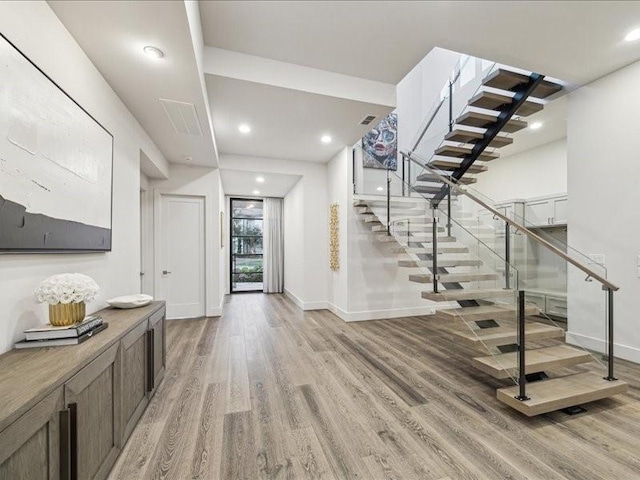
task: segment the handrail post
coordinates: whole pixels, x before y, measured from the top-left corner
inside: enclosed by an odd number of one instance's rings
[[[511,276],[510,267],[510,228],[509,224],[505,221],[505,289],[510,289],[510,274]]]
[[[387,202],[386,206],[387,214],[387,236],[391,236],[391,232],[390,225],[391,227],[390,212],[390,198],[391,196],[390,192],[391,184],[391,180],[389,172],[389,169],[386,170],[387,180]]]
[[[433,207],[432,212],[432,271],[433,289],[433,293],[438,293],[438,280],[439,276],[438,273],[437,250],[437,236],[438,224],[437,209]]]
[[[517,399],[521,401],[525,401],[530,399],[526,395],[526,376],[525,347],[525,291],[521,290],[518,293],[518,365],[519,379],[518,383],[519,387],[519,395],[515,397]]]
[[[451,132],[453,128],[453,82],[449,80],[449,132]]]
[[[408,187],[409,185],[408,191],[408,195],[406,196],[411,196],[412,183],[411,174],[411,163],[410,159],[409,159],[405,157],[405,158],[407,161],[407,167]]]
[[[614,312],[613,295],[614,291],[610,288],[607,288],[608,320],[608,328],[607,326],[608,334],[608,374],[605,380],[614,381],[618,379],[614,375]]]
[[[406,187],[405,185],[406,181],[405,172],[405,159],[403,154],[402,159],[402,196],[405,197],[405,191]]]
[[[451,215],[452,212],[451,207],[452,207],[451,202],[451,189],[452,188],[448,187],[447,206],[447,213],[448,217],[447,222],[447,236],[451,237],[451,230],[452,226]]]

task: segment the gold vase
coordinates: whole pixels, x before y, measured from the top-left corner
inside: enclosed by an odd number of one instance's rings
[[[49,322],[54,326],[69,326],[80,322],[85,318],[86,312],[86,306],[85,302],[78,302],[80,303],[58,304],[49,304]]]

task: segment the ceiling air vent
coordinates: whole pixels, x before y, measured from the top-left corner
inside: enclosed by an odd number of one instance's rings
[[[371,115],[369,115],[359,122],[361,126],[362,125],[367,126],[371,124],[376,117],[377,116]]]
[[[177,133],[185,135],[196,136],[202,137],[202,130],[199,122],[194,104],[170,100],[164,99],[159,99],[172,125]]]

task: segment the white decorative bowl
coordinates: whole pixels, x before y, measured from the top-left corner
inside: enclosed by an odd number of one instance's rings
[[[149,295],[143,294],[136,294],[132,295],[117,297],[106,301],[112,307],[123,309],[127,309],[136,308],[148,305],[153,301],[153,297]]]

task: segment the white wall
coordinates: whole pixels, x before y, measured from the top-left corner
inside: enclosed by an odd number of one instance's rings
[[[480,192],[496,202],[513,199],[525,199],[567,192],[567,142],[566,138],[510,156],[491,161],[487,172],[478,175],[478,182],[470,187]]]
[[[304,194],[304,186],[301,178],[285,197],[284,202],[284,267],[285,271],[284,278],[284,284],[285,292],[297,302],[301,307],[304,303],[305,293],[304,267],[305,263],[304,222],[305,201]]]
[[[352,202],[352,188],[350,172],[352,168],[351,157],[351,148],[344,148],[327,164],[328,182],[328,204],[338,203],[339,235],[339,271],[329,271],[329,300],[331,310],[348,311],[348,292],[349,288],[348,277],[349,244],[348,240],[349,222],[349,211],[353,209]]]
[[[220,313],[221,315],[225,296],[228,291],[227,275],[228,269],[228,263],[230,248],[229,241],[229,210],[227,206],[227,201],[223,187],[221,176],[218,174],[218,187],[219,191],[218,200],[219,212],[216,219],[219,225],[218,233],[219,263],[218,261],[219,271],[218,280],[219,284],[218,299],[218,304],[221,310]],[[223,215],[223,220],[224,224],[220,226],[220,211]]]
[[[640,223],[637,215],[640,196],[638,181],[640,174],[640,153],[637,146],[638,130],[640,123],[640,63],[635,63],[573,92],[569,96],[568,129],[568,159],[569,229],[568,234],[569,244],[586,254],[604,254],[609,279],[621,287],[615,294],[615,331],[616,355],[640,362],[640,330],[638,326],[638,308],[637,299],[640,283],[638,271],[640,250]],[[597,282],[585,283],[583,274],[569,275],[569,329],[590,345],[596,346],[604,337],[603,291],[599,291]]]
[[[410,270],[398,267],[399,254],[391,250],[398,244],[384,244],[378,241],[372,232],[372,224],[364,223],[353,206],[351,148],[345,148],[328,163],[329,203],[339,203],[340,241],[340,269],[337,273],[329,271],[329,309],[346,321],[354,321],[431,314],[436,304],[421,298],[421,291],[425,289],[424,285],[409,282],[408,277]]]
[[[105,300],[118,295],[138,293],[140,289],[139,271],[140,257],[139,213],[140,197],[140,150],[142,149],[160,172],[166,171],[168,164],[160,152],[106,82],[45,2],[0,2],[0,31],[71,96],[109,130],[114,137],[113,202],[113,237],[112,252],[100,254],[18,255],[0,255],[0,352],[10,349],[14,341],[21,339],[23,330],[44,322],[47,318],[46,307],[35,304],[32,293],[40,281],[53,274],[79,272],[92,276],[102,288],[99,298],[87,306],[90,313],[106,306]]]
[[[184,195],[205,197],[205,272],[206,292],[205,299],[206,303],[205,310],[207,316],[218,316],[222,315],[221,306],[224,295],[224,289],[220,281],[222,268],[220,246],[220,225],[219,218],[221,209],[224,209],[223,194],[221,190],[220,174],[218,169],[177,165],[170,165],[170,179],[151,182],[154,194],[154,236],[156,248],[155,253],[155,284],[158,285],[161,270],[159,245],[162,231],[161,222],[162,215],[161,206],[161,195]]]
[[[285,210],[291,214],[292,202],[296,203],[295,209],[302,208],[303,214],[295,216],[297,224],[293,225],[285,219],[285,264],[287,255],[287,247],[286,243],[287,228],[302,228],[303,236],[299,242],[306,253],[297,267],[302,272],[299,281],[295,283],[296,295],[294,299],[298,305],[307,310],[326,308],[328,297],[328,230],[327,169],[326,165],[312,162],[263,158],[222,154],[220,158],[221,168],[253,172],[298,175],[302,177],[285,197]],[[287,278],[287,272],[285,268],[285,289],[290,291],[292,284]],[[290,194],[297,188],[302,191],[291,198]],[[289,214],[288,219],[295,218]]]
[[[141,273],[145,273],[141,277],[141,293],[145,293],[150,295],[154,295],[154,255],[153,220],[153,193],[150,184],[149,178],[143,173],[141,173],[140,184],[140,221]]]
[[[424,59],[399,82],[397,90],[398,138],[398,146],[401,151],[409,150],[413,141],[435,102],[439,99],[441,91],[462,55],[459,53],[435,47]]]

